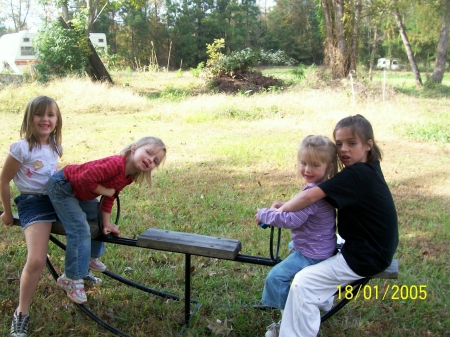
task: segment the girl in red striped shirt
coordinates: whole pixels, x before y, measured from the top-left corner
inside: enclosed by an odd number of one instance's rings
[[[96,242],[91,246],[91,238],[88,220],[82,206],[83,203],[97,202],[97,196],[105,196],[101,208],[103,227],[103,234],[111,233],[117,236],[119,231],[116,225],[110,223],[110,215],[114,200],[123,188],[133,182],[140,183],[145,180],[150,188],[151,184],[151,172],[164,161],[166,154],[166,147],[160,139],[155,137],[145,137],[124,148],[120,155],[116,155],[78,165],[68,165],[50,178],[47,184],[47,191],[57,214],[63,225],[66,232],[66,247],[65,272],[57,280],[58,285],[65,290],[70,300],[82,305],[87,299],[84,289],[83,278],[88,275],[89,269],[93,271],[102,272],[106,270],[106,266],[97,259],[104,253],[104,243]]]

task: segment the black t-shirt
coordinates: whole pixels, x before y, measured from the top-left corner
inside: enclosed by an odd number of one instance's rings
[[[349,267],[360,276],[372,276],[384,270],[390,265],[398,244],[398,227],[397,214],[391,193],[386,183],[379,162],[371,163],[358,163],[344,169],[332,178],[318,185],[327,196],[325,199],[338,209],[337,223],[339,234],[346,240],[342,249],[342,253]]]

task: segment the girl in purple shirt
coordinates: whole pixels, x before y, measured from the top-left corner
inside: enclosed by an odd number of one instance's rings
[[[287,258],[272,268],[266,279],[261,302],[266,306],[280,309],[282,313],[288,296],[291,281],[297,272],[308,266],[313,265],[332,256],[336,248],[336,239],[335,208],[324,200],[320,200],[305,208],[294,212],[280,212],[273,208],[269,209],[265,208],[259,210],[255,217],[257,222],[280,228],[287,228],[291,230],[293,245],[293,251]],[[336,174],[337,164],[337,154],[335,146],[326,136],[310,136],[303,140],[299,149],[297,157],[299,173],[306,183],[304,190],[312,188]],[[280,326],[275,323],[268,327],[268,334]]]

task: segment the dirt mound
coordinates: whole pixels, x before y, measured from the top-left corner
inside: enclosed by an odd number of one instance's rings
[[[245,92],[252,93],[260,92],[268,89],[271,87],[281,87],[285,84],[281,80],[270,77],[264,76],[260,71],[256,71],[250,72],[236,74],[232,77],[227,76],[223,76],[219,78],[213,79],[210,84],[211,88],[218,91],[218,92],[231,93]]]

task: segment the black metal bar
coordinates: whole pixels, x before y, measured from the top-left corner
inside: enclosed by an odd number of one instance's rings
[[[115,236],[111,234],[105,235],[102,234],[97,237],[94,240],[103,242],[121,245],[130,246],[136,246],[137,241],[136,239],[132,239]]]
[[[248,255],[238,254],[234,260],[233,261],[241,262],[245,263],[256,264],[258,265],[273,266],[280,262],[266,257],[261,257]]]
[[[185,325],[189,326],[190,314],[190,307],[191,285],[191,254],[185,254]]]

